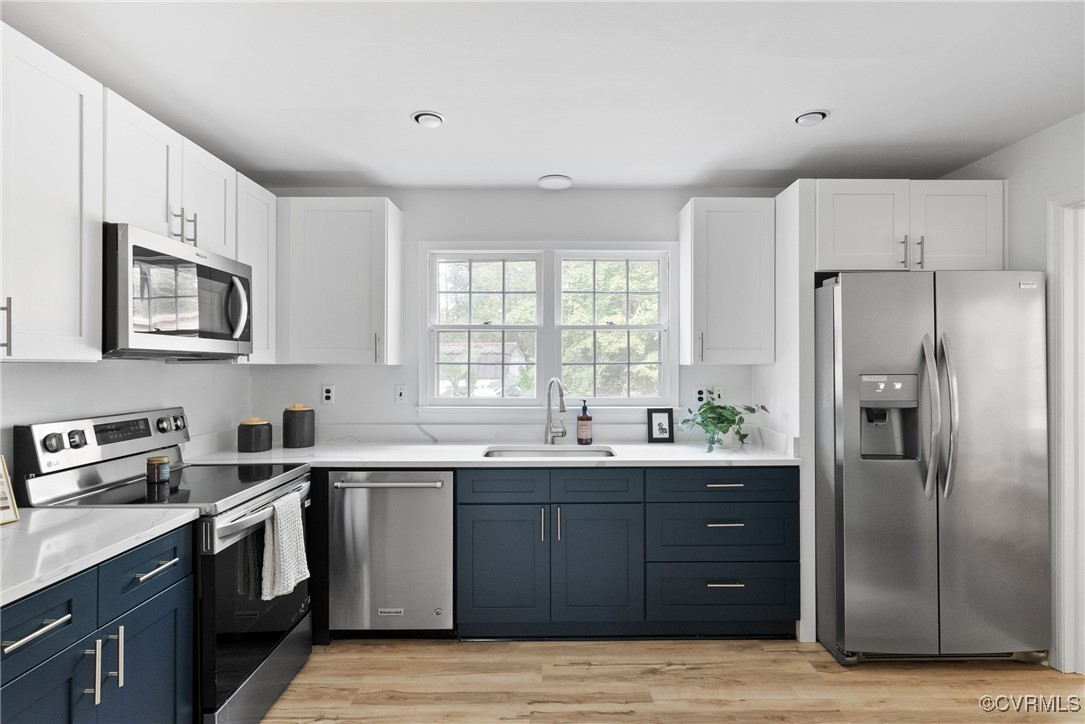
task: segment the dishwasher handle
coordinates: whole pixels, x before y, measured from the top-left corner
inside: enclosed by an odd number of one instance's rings
[[[434,481],[423,481],[385,482],[375,481],[359,482],[337,481],[332,485],[336,489],[344,490],[351,489],[441,489],[444,485],[444,481],[440,480]]]

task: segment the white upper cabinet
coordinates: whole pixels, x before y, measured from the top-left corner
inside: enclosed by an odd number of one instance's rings
[[[237,173],[234,169],[189,140],[183,139],[183,150],[182,196],[184,216],[184,240],[204,250],[234,259],[237,253],[236,236],[236,195]]]
[[[252,267],[251,288],[251,309],[253,350],[249,357],[250,363],[276,363],[276,212],[276,196],[239,173],[237,179],[237,260]]]
[[[39,360],[101,360],[101,295],[103,135],[103,89],[100,84],[8,26],[2,24],[2,98],[3,216],[0,244],[0,301],[5,308],[0,326],[0,359]]]
[[[770,364],[775,360],[774,287],[775,239],[774,198],[694,198],[681,210],[679,241],[679,331],[681,364]]]
[[[165,236],[180,238],[182,198],[182,139],[181,135],[112,91],[105,90],[105,220],[114,223],[129,223]]]
[[[1003,181],[918,181],[896,180],[824,179],[817,182],[817,270],[889,270],[1002,269],[1004,254],[1003,219]]]
[[[400,364],[401,328],[401,260],[402,212],[386,198],[279,198],[278,202],[279,258],[279,363]]]

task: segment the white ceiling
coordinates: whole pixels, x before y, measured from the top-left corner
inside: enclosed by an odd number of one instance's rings
[[[935,178],[1085,110],[1085,2],[823,3],[680,3],[152,2],[2,3],[2,19],[267,186],[522,187],[549,173],[567,173],[579,187],[781,187],[798,177],[878,177]],[[415,126],[408,116],[420,108],[440,111],[448,120],[436,131]],[[801,128],[792,118],[809,109],[828,109],[830,118],[815,128]]]

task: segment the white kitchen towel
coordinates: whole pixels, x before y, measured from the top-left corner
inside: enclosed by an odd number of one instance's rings
[[[262,600],[270,600],[277,596],[289,594],[300,581],[309,578],[302,520],[301,496],[295,491],[276,499],[272,504],[275,513],[265,523],[265,542],[261,596]]]

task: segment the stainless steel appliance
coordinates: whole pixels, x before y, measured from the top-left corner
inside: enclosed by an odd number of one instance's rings
[[[173,359],[230,359],[252,352],[250,296],[252,272],[250,266],[131,225],[106,223],[104,227],[104,305],[103,354],[107,357]]]
[[[816,455],[817,637],[842,664],[882,655],[943,656],[1005,655],[1048,649],[1050,633],[1050,574],[1045,363],[1045,292],[1042,272],[945,272],[843,273],[816,291]]]
[[[334,630],[415,630],[452,629],[453,620],[453,473],[449,471],[332,471],[329,507],[330,566],[329,593],[329,629]]]
[[[263,601],[260,596],[260,573],[265,521],[273,515],[273,501],[295,491],[307,508],[310,489],[309,464],[239,465],[185,465],[179,445],[190,440],[184,408],[176,407],[132,413],[14,427],[16,495],[22,504],[31,506],[158,507],[181,506],[198,508],[197,623],[197,698],[204,722],[256,721],[263,715],[309,657],[312,647],[308,581],[301,581],[290,594]],[[168,498],[147,489],[145,460],[149,454],[171,458]]]

